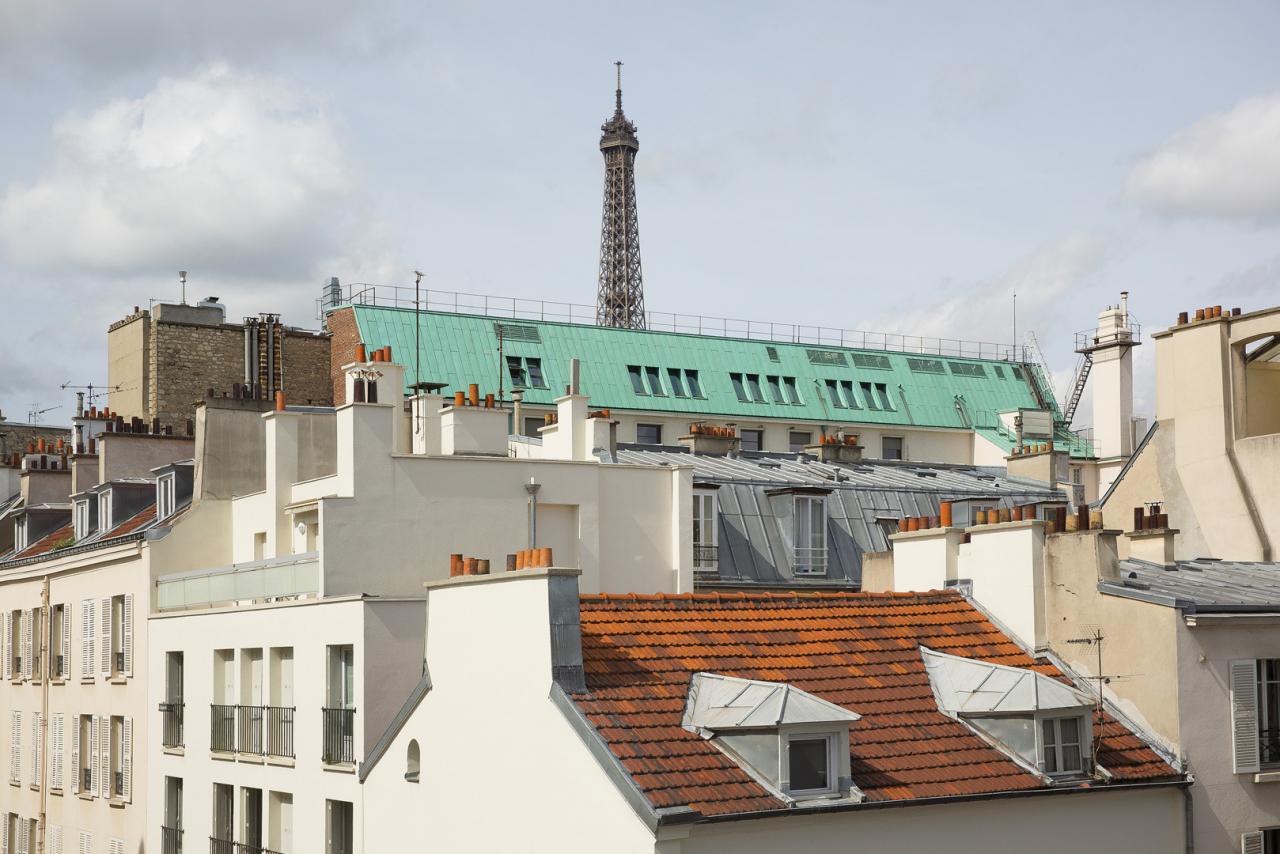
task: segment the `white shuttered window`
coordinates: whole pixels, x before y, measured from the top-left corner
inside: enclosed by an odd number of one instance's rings
[[[1257,661],[1253,659],[1237,659],[1229,663],[1233,757],[1234,773],[1257,773],[1261,768],[1257,681]]]
[[[87,599],[81,601],[81,679],[90,680],[94,678],[95,668],[94,643],[95,639],[95,605],[93,599]]]
[[[59,791],[63,789],[65,733],[65,717],[63,713],[55,713],[50,722],[50,738],[51,752],[50,775],[50,788]]]
[[[21,711],[11,711],[10,776],[10,781],[14,783],[21,783],[21,743],[22,721]]]

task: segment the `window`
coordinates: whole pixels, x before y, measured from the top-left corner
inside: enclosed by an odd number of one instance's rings
[[[524,387],[528,384],[525,371],[520,357],[516,356],[506,356],[508,371],[511,382],[514,387]]]
[[[750,401],[743,383],[743,375],[739,373],[730,373],[730,377],[731,383],[738,401],[746,403]]]
[[[772,401],[778,404],[782,404],[786,403],[782,390],[780,380],[778,376],[771,375],[766,377],[767,383]]]
[[[1043,719],[1041,723],[1042,749],[1044,769],[1047,774],[1053,775],[1079,773],[1083,772],[1083,756],[1081,734],[1083,730],[1082,719],[1077,717]]]
[[[846,357],[842,352],[829,350],[807,349],[806,354],[811,364],[817,365],[838,366],[843,367],[847,365]]]
[[[780,358],[776,347],[770,346],[766,346],[766,354],[770,361],[776,362],[780,362]]]
[[[943,362],[937,359],[915,358],[909,357],[907,360],[909,369],[914,372],[942,374],[946,372]]]
[[[1260,753],[1259,764],[1265,766],[1280,764],[1280,659],[1258,659],[1255,664],[1257,699],[1257,723]]]
[[[167,854],[177,854],[181,850],[182,818],[182,801],[183,783],[182,778],[165,776],[165,789],[164,816],[162,826],[162,853]]]
[[[641,372],[641,367],[632,365],[627,368],[633,392],[638,395],[647,395],[648,393],[645,388]]]
[[[323,714],[322,758],[325,763],[349,764],[354,762],[355,702],[354,677],[354,648],[350,645],[332,645],[327,648],[328,686],[328,704]]]
[[[864,398],[868,406],[871,410],[878,411],[882,408],[881,402],[873,395],[871,382],[860,382],[859,384]]]
[[[655,396],[667,396],[662,386],[659,369],[656,367],[646,367],[645,372],[650,393]]]
[[[884,383],[874,383],[874,388],[876,397],[879,401],[882,408],[889,411],[896,410],[888,394],[887,385]]]
[[[102,531],[108,531],[113,527],[112,506],[112,497],[110,489],[99,492],[98,501],[98,514],[99,526]]]
[[[41,659],[41,650],[43,646],[45,624],[43,608],[35,608],[27,613],[27,625],[24,641],[25,645],[24,656],[27,661],[27,669],[24,674],[27,679],[39,681],[42,677],[42,670],[44,663]]]
[[[540,358],[526,357],[525,362],[528,379],[531,386],[538,388],[546,388],[547,386],[542,372]]]
[[[110,798],[127,801],[131,799],[132,731],[132,717],[112,716],[109,720],[109,754],[107,758],[109,773],[108,782]]]
[[[876,517],[876,524],[882,534],[887,541],[890,536],[899,532],[900,519],[889,517]]]
[[[636,429],[636,440],[637,444],[655,445],[661,445],[662,441],[662,429],[661,425],[655,424],[637,424]]]
[[[795,546],[794,566],[796,575],[825,575],[827,560],[825,536],[826,532],[825,501],[824,497],[797,495],[795,499],[793,526],[793,534]]]
[[[350,802],[331,800],[326,800],[326,845],[325,854],[353,854],[353,806]]]
[[[21,740],[23,724],[21,711],[10,710],[10,744],[9,783],[20,786],[21,780]]]
[[[80,715],[75,721],[73,736],[72,763],[75,775],[73,782],[73,792],[82,792],[90,796],[96,796],[97,772],[95,758],[98,754],[98,717],[89,715]]]
[[[782,377],[787,400],[788,404],[800,405],[802,402],[798,392],[796,378],[792,377]]]
[[[162,520],[172,515],[175,510],[175,496],[176,474],[171,472],[158,476],[157,481],[157,518]]]
[[[234,846],[234,787],[228,784],[214,783],[213,788],[213,810],[211,832],[211,854],[231,854]]]
[[[740,432],[740,449],[744,451],[762,451],[764,431],[761,429],[742,429]]]
[[[1001,379],[1005,379],[1003,368],[998,365],[993,366],[993,370],[997,378]]]
[[[761,388],[759,375],[755,374],[746,374],[746,380],[751,402],[756,403],[764,403],[765,399]]]
[[[847,404],[852,409],[860,409],[862,408],[855,393],[852,381],[841,381],[840,385]]]
[[[544,418],[533,416],[527,416],[523,418],[522,435],[530,437],[540,437],[540,429],[545,423]]]
[[[691,397],[700,399],[705,398],[700,386],[698,371],[694,370],[686,369],[684,373],[689,392]]]
[[[804,451],[805,447],[811,444],[812,440],[812,433],[807,431],[789,431],[789,450],[794,453],[799,453]]]
[[[825,381],[828,392],[829,399],[833,406],[837,408],[846,408],[845,404],[840,395],[837,380],[829,379]]]
[[[77,541],[90,535],[93,531],[94,516],[91,511],[93,503],[87,498],[75,501],[74,536]]]
[[[6,675],[10,678],[16,680],[21,678],[23,671],[23,632],[22,625],[24,613],[22,610],[13,610],[5,613],[5,640],[7,651],[5,666]]]
[[[162,715],[162,745],[167,748],[178,748],[184,745],[183,721],[184,717],[184,653],[180,651],[168,651],[166,655],[164,699],[159,708]]]
[[[268,821],[270,850],[282,854],[293,854],[293,794],[273,791],[269,795],[269,812]]]
[[[405,780],[409,782],[415,783],[419,782],[420,772],[420,747],[417,739],[412,739],[407,747]]]
[[[681,374],[679,369],[671,368],[667,372],[670,385],[672,390],[672,394],[677,397],[687,397],[681,379]]]
[[[118,676],[131,675],[132,629],[133,616],[132,611],[132,596],[119,595],[111,598],[109,605],[104,601],[104,612],[110,613],[110,626],[104,626],[104,638],[108,638],[108,645],[110,656],[104,668],[104,676]]]
[[[983,366],[979,364],[970,363],[948,362],[952,375],[985,378],[985,372]]]
[[[65,679],[69,677],[70,641],[70,623],[68,605],[61,603],[52,606],[50,622],[50,648],[49,674],[51,679]]]
[[[28,519],[24,516],[20,516],[15,519],[14,530],[14,552],[23,551],[28,546],[27,527]]]
[[[787,761],[788,775],[787,790],[789,794],[798,795],[827,793],[836,791],[836,782],[832,776],[834,736],[792,735],[787,742]]]
[[[892,370],[891,364],[888,356],[877,354],[865,354],[855,353],[850,357],[855,367],[883,370]]]
[[[263,805],[262,788],[241,787],[240,792],[241,817],[240,824],[240,851],[260,851],[263,841]]]
[[[695,572],[715,572],[717,565],[717,533],[716,498],[714,492],[694,492],[693,497],[693,534],[694,568]]]
[[[904,449],[902,437],[897,437],[886,436],[882,438],[882,449],[881,458],[887,460],[903,460],[904,456],[903,451]]]
[[[1017,366],[1011,366],[1011,370],[1015,379],[1020,380],[1024,379],[1022,370]]]

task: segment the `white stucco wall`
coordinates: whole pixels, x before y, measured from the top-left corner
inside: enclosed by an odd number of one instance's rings
[[[1008,629],[1025,646],[1034,647],[1043,642],[1044,604],[1044,542],[1046,522],[1031,520],[967,528],[971,542],[959,546],[958,577],[970,579],[973,584],[972,598]]]

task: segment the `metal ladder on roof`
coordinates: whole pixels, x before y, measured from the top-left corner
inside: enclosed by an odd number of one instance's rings
[[[1023,350],[1028,357],[1026,364],[1031,378],[1029,384],[1038,402],[1039,407],[1043,410],[1053,412],[1057,407],[1057,402],[1052,389],[1048,382],[1049,370],[1037,338],[1032,330],[1028,330],[1025,334],[1026,346]]]
[[[1063,413],[1064,426],[1070,426],[1083,394],[1084,389],[1091,371],[1092,361],[1092,356],[1091,352],[1084,352],[1081,356],[1076,368],[1069,398]]]

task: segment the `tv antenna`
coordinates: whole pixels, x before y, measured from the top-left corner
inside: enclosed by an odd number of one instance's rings
[[[1086,677],[1097,681],[1095,719],[1097,723],[1093,730],[1093,737],[1091,741],[1091,760],[1094,768],[1098,768],[1098,754],[1101,738],[1101,718],[1104,706],[1103,697],[1103,686],[1112,682],[1112,676],[1104,673],[1102,656],[1105,637],[1099,627],[1094,627],[1091,634],[1085,637],[1070,638],[1066,640],[1066,644],[1081,645],[1091,645],[1095,648],[1097,656],[1096,676]]]
[[[45,408],[36,408],[40,405],[36,402],[31,403],[31,408],[28,412],[28,423],[34,425],[39,424],[42,414],[56,410],[61,408],[61,404]]]

